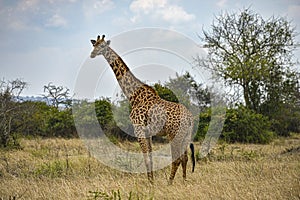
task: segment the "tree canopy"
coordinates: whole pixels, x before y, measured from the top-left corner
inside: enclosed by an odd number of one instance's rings
[[[273,129],[279,133],[285,135],[288,131],[291,122],[295,112],[299,112],[299,84],[300,75],[295,69],[297,62],[294,53],[299,44],[296,40],[296,31],[294,26],[286,18],[280,17],[273,17],[266,19],[249,9],[245,9],[240,12],[231,14],[226,12],[216,17],[212,25],[210,31],[204,30],[202,39],[205,43],[204,47],[208,48],[208,55],[206,59],[198,59],[200,65],[206,67],[214,73],[218,80],[222,80],[227,87],[238,87],[234,95],[239,96],[243,96],[243,98],[236,102],[235,105],[244,104],[247,108],[264,115],[268,116],[273,122]],[[282,114],[290,117],[281,118]],[[242,95],[238,94],[242,91]]]
[[[295,65],[294,52],[298,44],[295,40],[296,35],[295,28],[287,19],[280,17],[272,17],[268,19],[263,18],[249,9],[245,9],[239,13],[224,13],[216,17],[211,27],[211,31],[203,31],[205,46],[208,48],[208,59],[204,62],[200,60],[200,64],[205,66],[211,70],[217,77],[222,79],[228,86],[238,85],[243,92],[244,102],[247,107],[256,111],[260,111],[261,105],[266,102],[272,103],[279,102],[294,101],[299,88],[299,74],[292,69]]]

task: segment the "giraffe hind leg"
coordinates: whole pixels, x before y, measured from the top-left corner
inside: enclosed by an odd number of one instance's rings
[[[171,172],[169,180],[169,184],[172,184],[173,181],[177,170],[181,162],[181,158],[177,158],[176,160],[172,162]]]
[[[181,163],[182,159],[180,158],[182,157],[181,152],[181,143],[180,139],[181,138],[175,137],[172,142],[171,145],[172,163],[170,176],[169,181],[169,182],[171,185],[173,181],[176,174],[178,168]]]
[[[182,155],[174,161],[172,163],[171,173],[170,175],[169,182],[171,185],[174,179],[179,166],[181,164],[183,172],[183,179],[186,180],[186,176],[187,166],[188,158],[187,151],[185,151],[183,155]]]
[[[173,159],[172,166],[170,177],[170,183],[172,182],[175,176],[177,170],[180,164],[182,165],[183,173],[183,178],[185,181],[186,177],[186,171],[188,159],[187,150],[187,148],[190,138],[189,134],[184,134],[187,132],[183,131],[180,131],[173,139],[172,144],[171,142],[172,161]],[[184,127],[183,130],[185,130]]]
[[[186,176],[187,166],[188,158],[187,151],[185,151],[181,158],[181,162],[183,173],[183,179],[186,180]]]

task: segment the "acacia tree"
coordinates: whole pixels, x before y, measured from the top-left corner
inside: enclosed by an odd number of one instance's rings
[[[61,86],[57,86],[50,82],[49,84],[44,86],[44,92],[45,92],[44,96],[47,100],[51,107],[47,113],[46,124],[46,134],[49,136],[76,137],[77,134],[72,116],[72,110],[70,106],[72,102],[69,89],[65,87]]]
[[[203,30],[204,37],[202,39],[206,44],[203,46],[208,48],[208,60],[198,59],[199,64],[208,68],[219,78],[223,80],[227,86],[238,86],[243,93],[242,94],[246,107],[260,113],[263,104],[273,104],[273,106],[279,103],[285,103],[289,101],[296,102],[296,94],[299,90],[299,75],[291,69],[296,63],[293,57],[293,53],[298,44],[295,40],[296,33],[294,28],[289,21],[281,17],[272,17],[266,20],[259,15],[246,8],[239,13],[232,14],[226,13],[217,16],[211,27],[211,31],[207,31]]]

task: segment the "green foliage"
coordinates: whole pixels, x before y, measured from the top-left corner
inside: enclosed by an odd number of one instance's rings
[[[174,93],[169,88],[165,87],[158,83],[156,83],[155,85],[154,83],[154,88],[157,92],[160,97],[165,100],[178,103],[179,102],[178,99]]]
[[[226,114],[226,118],[221,136],[219,137],[229,143],[239,142],[244,143],[259,143],[263,144],[271,142],[274,137],[274,133],[271,130],[271,123],[268,118],[260,114],[255,113],[253,110],[248,109],[243,106],[234,109],[232,108],[227,110]],[[204,112],[200,113],[199,118],[199,123],[197,133],[195,136],[194,140],[198,141],[204,139],[210,124],[211,116],[211,109],[208,109]]]
[[[93,102],[90,102],[86,100],[76,100],[78,101],[74,101],[72,108],[72,113],[76,122],[77,125],[80,126],[87,126],[91,125],[94,119],[93,117],[95,116],[95,107]]]
[[[117,126],[121,128],[123,130],[128,133],[132,132],[133,134],[133,128],[129,117],[131,109],[129,102],[127,99],[124,99],[119,101],[118,100],[117,104],[113,104],[113,111],[115,119]]]
[[[299,72],[293,69],[297,63],[294,58],[294,53],[299,44],[296,40],[296,35],[295,28],[286,18],[280,17],[273,17],[265,19],[260,15],[247,8],[238,13],[225,13],[216,17],[211,27],[211,31],[203,31],[205,45],[208,49],[208,58],[204,60],[199,58],[199,64],[209,69],[214,73],[217,80],[223,80],[226,86],[234,88],[234,105],[243,102],[247,108],[268,117],[271,121],[271,128],[277,135],[288,136],[292,130],[300,131],[299,119],[299,93],[300,77]],[[239,97],[243,96],[243,100]],[[257,132],[253,130],[250,132]]]
[[[0,93],[0,134],[1,142],[0,146],[5,147],[10,146],[19,147],[18,138],[22,136],[30,137],[31,136],[36,136],[51,137],[55,136],[66,137],[77,137],[75,126],[73,120],[71,108],[59,108],[55,106],[50,106],[43,102],[22,101],[22,98],[14,95],[21,93],[20,89],[24,88],[25,82],[12,81],[14,82],[2,82]],[[62,99],[60,99],[61,103]]]
[[[109,130],[113,126],[115,125],[113,119],[112,107],[111,102],[107,99],[103,98],[95,101],[95,107],[96,115],[102,129],[105,130]]]
[[[239,13],[227,13],[217,16],[212,26],[212,32],[204,31],[204,37],[205,45],[208,49],[208,58],[206,61],[200,60],[200,64],[205,66],[211,70],[218,78],[224,81],[226,85],[238,87],[236,96],[239,97],[239,91],[242,91],[246,107],[254,110],[259,114],[262,104],[268,104],[272,107],[276,107],[277,103],[286,102],[296,98],[294,94],[298,92],[297,83],[299,87],[299,75],[291,69],[295,64],[293,54],[299,43],[295,41],[296,37],[295,29],[289,21],[282,17],[263,19],[259,14],[255,13],[249,9],[245,9]]]
[[[46,124],[48,115],[50,108],[45,102],[37,102],[27,101],[25,102],[21,102],[20,104],[22,105],[23,111],[19,116],[20,119],[19,122],[16,122],[17,132],[20,133],[25,136],[45,136],[46,134],[45,129],[46,131]]]
[[[271,128],[277,135],[282,136],[290,136],[291,132],[300,132],[300,107],[295,104],[282,103],[278,102],[276,105],[274,101],[274,103],[270,103],[262,105],[261,113],[262,113],[269,117],[271,122]]]
[[[198,128],[195,136],[194,137],[194,141],[199,141],[204,139],[209,127],[209,125],[211,118],[211,109],[209,108],[199,114],[199,119]]]
[[[226,118],[222,135],[221,136],[225,141],[230,142],[254,143],[259,143],[263,144],[271,142],[274,136],[273,132],[270,129],[270,122],[267,117],[256,113],[252,110],[248,109],[243,106],[241,106],[236,109],[228,109],[226,114]]]
[[[68,92],[69,90],[62,87],[51,87],[53,89],[57,89],[62,93],[63,97],[58,97],[56,101],[60,104],[49,105],[44,102],[36,102],[26,101],[24,102],[17,98],[26,84],[21,81],[16,81],[8,82],[0,81],[0,147],[20,147],[19,140],[20,136],[65,137],[77,137],[77,133],[74,122],[73,115],[77,119],[76,124],[83,125],[87,128],[98,120],[101,127],[112,142],[118,143],[119,139],[124,139],[135,140],[133,133],[133,128],[129,119],[130,107],[128,100],[124,99],[114,104],[108,98],[102,98],[92,102],[85,100],[79,100],[74,103],[72,108],[68,106],[64,107],[58,105],[69,105]],[[264,101],[260,106],[258,112],[242,106],[235,109],[228,109],[224,128],[221,138],[229,142],[269,143],[274,136],[274,131],[276,135],[285,136],[289,136],[291,132],[300,132],[300,117],[299,96],[300,96],[298,83],[293,72],[289,74],[290,79],[286,79],[279,84],[280,78],[276,79],[281,73],[275,70],[273,76],[272,83],[283,86],[281,91],[277,92],[269,90],[266,97],[264,95]],[[158,83],[153,86],[160,96],[169,101],[184,103],[197,117],[199,110],[199,124],[195,123],[196,134],[193,140],[200,141],[205,137],[211,121],[210,94],[207,89],[203,89],[202,85],[197,83],[189,73],[185,73],[184,75],[175,77],[163,85]],[[76,112],[71,112],[74,107]],[[91,136],[96,134],[89,132]],[[76,109],[77,105],[80,109]]]
[[[118,142],[118,139],[129,139],[129,140],[133,139],[130,135],[126,134],[131,132],[133,133],[132,127],[129,119],[129,105],[127,101],[128,100],[125,100],[118,102],[118,105],[113,105],[110,101],[110,100],[106,98],[102,98],[102,99],[95,101],[95,107],[96,115],[102,129],[106,135],[107,135],[111,142],[116,143]]]
[[[179,102],[184,105],[191,110],[195,109],[196,106],[199,111],[199,109],[206,108],[210,103],[210,94],[207,88],[204,88],[202,84],[196,82],[192,76],[188,72],[184,72],[186,73],[180,76],[177,73],[175,78],[170,78],[168,82],[165,83],[165,87],[172,91],[176,96]]]
[[[6,81],[4,80],[0,81],[0,147],[8,148],[19,148],[20,146],[18,141],[18,137],[19,133],[17,131],[18,126],[15,125],[25,123],[20,120],[20,116],[23,112],[24,107],[18,102],[19,96],[23,90],[27,85],[27,83],[21,80],[17,79],[12,81]]]
[[[70,108],[66,108],[61,110],[55,107],[51,107],[47,113],[46,120],[46,127],[45,125],[46,131],[45,129],[46,136],[50,136],[50,137],[54,136],[67,137],[76,137],[77,135],[72,115],[72,111]]]

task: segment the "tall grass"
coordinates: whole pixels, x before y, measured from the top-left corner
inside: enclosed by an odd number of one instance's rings
[[[95,159],[88,153],[81,140],[77,139],[25,139],[21,140],[22,150],[0,150],[0,199],[131,199],[300,199],[300,135],[295,135],[288,139],[278,139],[269,145],[219,144],[208,157],[197,162],[195,172],[191,173],[191,162],[189,161],[187,180],[183,182],[181,168],[177,173],[173,185],[168,185],[169,167],[155,172],[155,185],[150,185],[145,174],[124,173],[105,166]],[[123,143],[119,145],[128,149],[136,149],[138,145],[130,143]],[[196,147],[200,148],[198,143]]]

